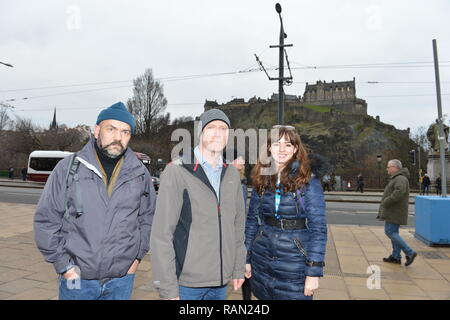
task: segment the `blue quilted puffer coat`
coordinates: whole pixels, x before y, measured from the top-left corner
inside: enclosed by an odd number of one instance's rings
[[[311,166],[313,173],[310,181],[304,188],[302,193],[296,192],[282,192],[278,213],[282,219],[290,219],[307,218],[307,229],[293,230],[284,230],[280,228],[264,224],[264,216],[275,215],[275,193],[267,190],[260,196],[256,190],[252,191],[246,223],[246,238],[245,243],[248,251],[247,261],[252,267],[251,287],[254,295],[260,300],[309,300],[313,298],[304,295],[305,276],[318,277],[323,277],[323,266],[309,266],[306,262],[324,262],[327,238],[326,212],[324,197],[320,179],[326,171],[327,164],[325,159],[319,156],[311,157]]]

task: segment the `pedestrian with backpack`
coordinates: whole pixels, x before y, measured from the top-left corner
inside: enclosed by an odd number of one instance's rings
[[[318,156],[308,155],[301,141],[293,126],[275,126],[268,140],[266,153],[269,158],[261,157],[253,170],[252,177],[253,187],[246,224],[246,240],[247,254],[246,277],[251,279],[252,293],[260,300],[311,300],[315,292],[319,287],[319,279],[323,274],[327,237],[327,230],[324,195],[320,180],[328,170],[325,160]]]
[[[59,278],[59,300],[127,300],[131,298],[135,274],[139,264],[149,250],[149,242],[156,197],[150,174],[128,145],[135,128],[135,121],[123,103],[119,102],[100,112],[96,122],[94,135],[82,150],[60,161],[50,175],[39,201],[34,218],[34,228],[36,244],[47,262],[52,263]]]

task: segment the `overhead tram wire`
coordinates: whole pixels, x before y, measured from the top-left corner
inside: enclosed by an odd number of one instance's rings
[[[66,107],[62,106],[64,107],[58,107],[58,112],[68,110],[93,110],[105,108],[103,107],[94,106],[90,107]],[[36,108],[24,109],[24,108],[20,106],[14,108],[14,111],[23,112],[45,111],[51,111],[55,109],[53,108],[45,108],[47,107],[40,108]],[[188,102],[184,103],[168,103],[167,107],[168,106],[180,106],[197,105],[201,105],[205,102]]]
[[[354,68],[365,68],[380,67],[390,68],[392,67],[397,68],[401,68],[405,66],[410,67],[432,67],[432,62],[425,61],[419,62],[400,62],[378,63],[356,64],[332,65],[306,65],[291,61],[291,62],[301,66],[297,67],[293,67],[290,69],[331,69]],[[169,82],[211,77],[217,76],[239,74],[255,72],[261,71],[257,68],[251,68],[255,65],[251,67],[237,71],[191,75],[179,76],[173,76],[157,78],[154,80]],[[56,89],[61,88],[81,86],[86,86],[117,83],[132,82],[134,80],[116,80],[118,81],[95,82],[82,83],[65,85],[60,85],[40,87],[0,90],[0,93],[4,92],[29,91],[33,90]],[[440,63],[442,67],[449,67],[450,65],[444,65],[450,62],[450,61],[442,61]],[[269,71],[277,70],[277,67],[268,68]]]
[[[289,69],[331,69],[354,68],[362,68],[381,67],[385,68],[420,67],[433,67],[432,62],[394,62],[392,63],[377,63],[365,64],[343,65],[314,66],[293,67]],[[265,71],[267,74],[267,70],[275,70],[278,68],[269,68],[262,70],[259,68],[228,72],[178,76],[165,77],[154,79],[159,81],[168,82],[189,80],[219,76],[240,74]],[[58,96],[98,91],[131,87],[132,83],[130,85],[107,87],[59,93],[36,96],[17,98],[13,98],[2,100],[5,102],[14,102],[22,100],[27,100],[39,98]],[[99,82],[70,85],[62,85],[51,87],[50,86],[46,87],[23,89],[0,90],[0,92],[7,92],[58,88],[74,86],[81,86],[111,83],[132,82],[131,80],[119,80],[121,81]],[[450,61],[441,61],[441,67],[450,67],[450,65],[446,65],[445,63],[449,63]],[[429,65],[417,65],[419,64],[431,64]]]

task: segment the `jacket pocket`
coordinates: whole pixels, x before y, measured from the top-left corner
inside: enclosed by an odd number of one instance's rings
[[[307,252],[302,244],[300,240],[294,237],[294,239],[293,240],[295,245],[298,249],[305,257],[307,256]]]

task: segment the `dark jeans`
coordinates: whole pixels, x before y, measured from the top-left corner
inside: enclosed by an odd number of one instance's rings
[[[401,259],[401,251],[403,251],[407,256],[411,256],[414,252],[406,243],[401,237],[399,234],[399,226],[400,225],[387,222],[385,222],[385,233],[391,240],[393,248],[393,251],[392,256],[396,259]]]
[[[179,286],[179,292],[180,300],[226,300],[227,296],[227,285],[220,287],[209,287],[195,288],[191,287]]]
[[[74,280],[66,280],[64,277],[60,276],[59,293],[59,300],[130,300],[133,288],[135,275],[133,274],[127,274],[126,276],[119,278],[115,278],[106,282],[102,285],[99,280],[86,280],[82,279]]]

